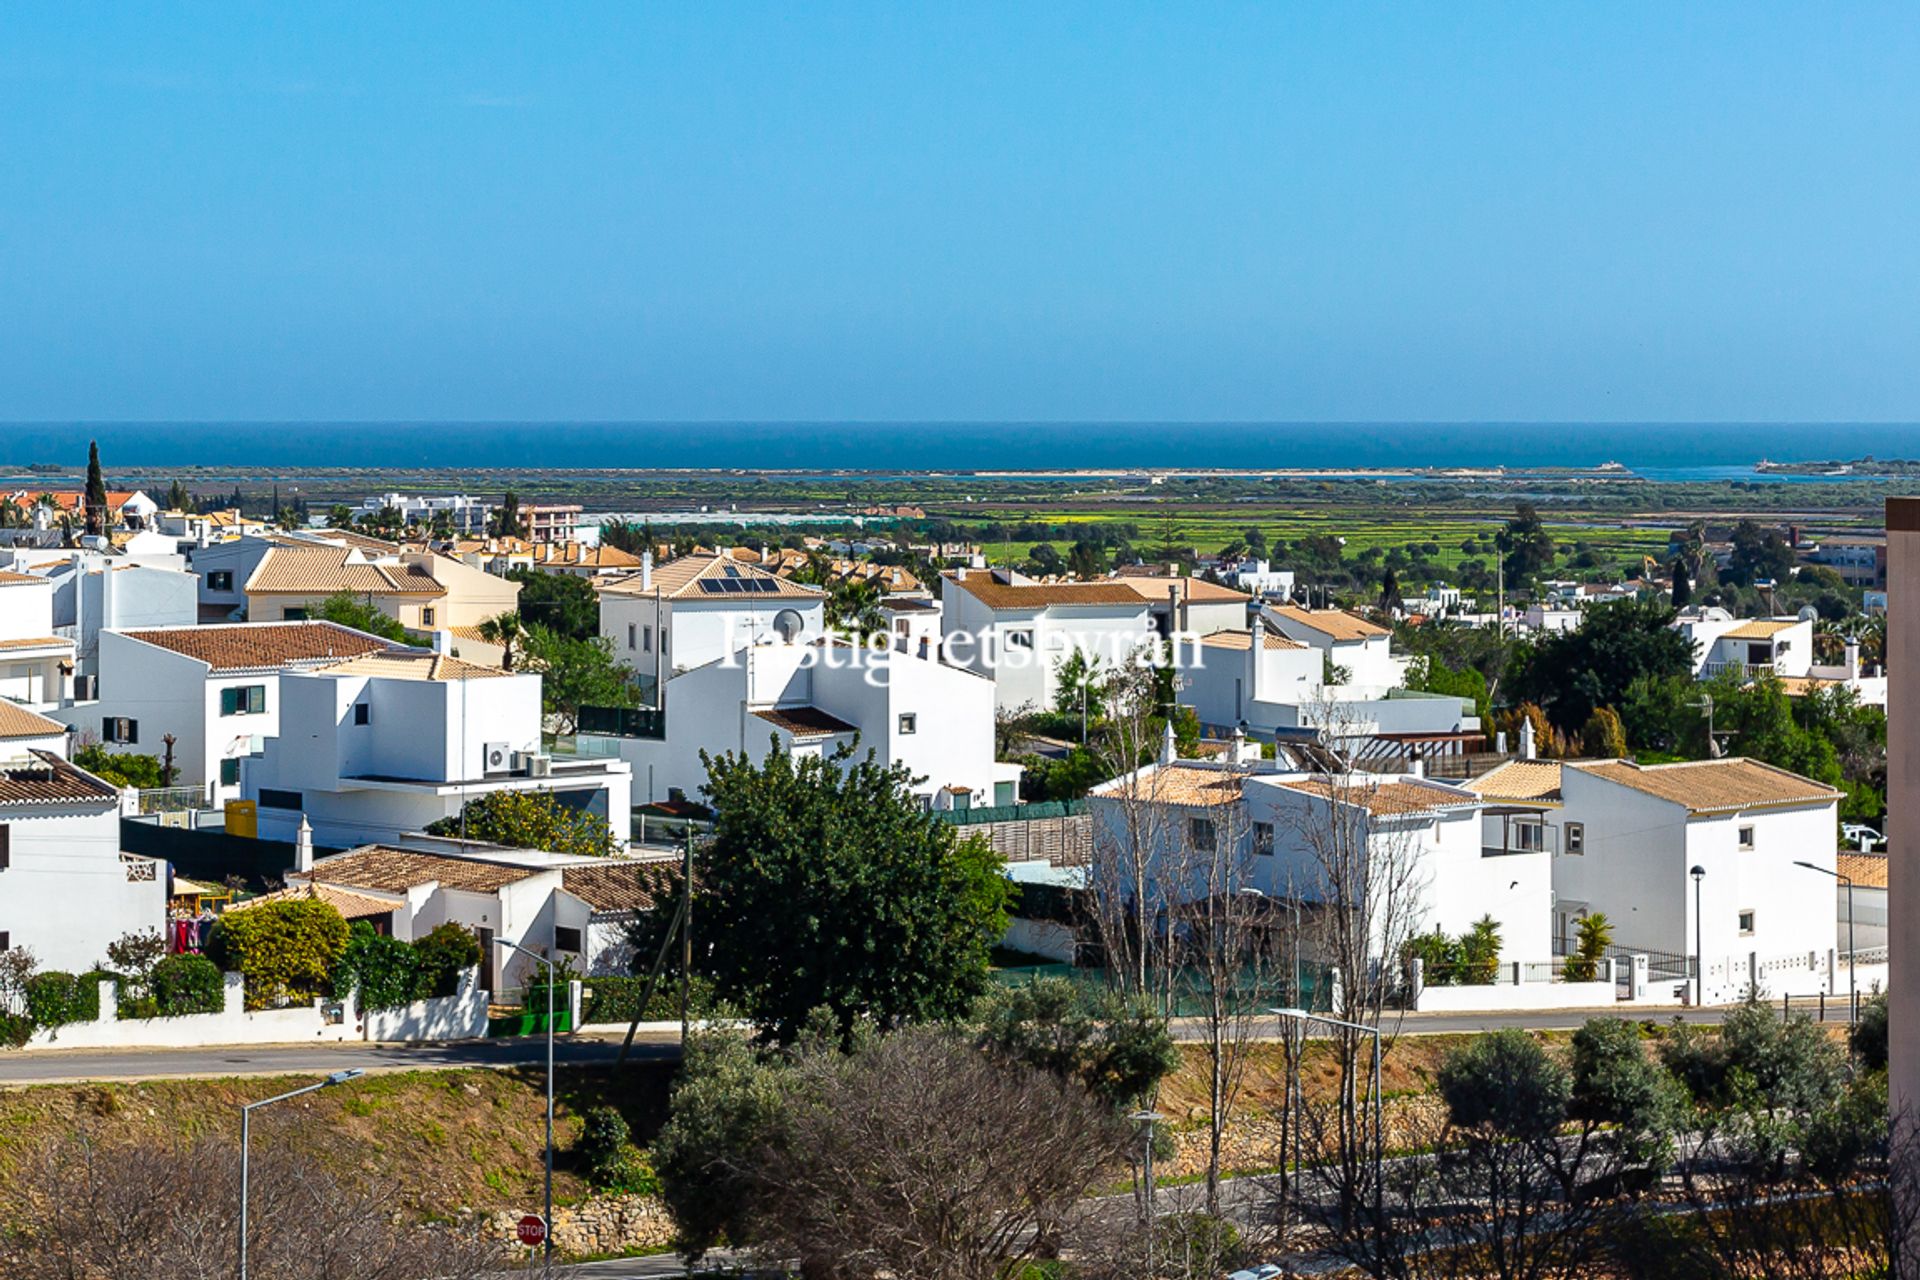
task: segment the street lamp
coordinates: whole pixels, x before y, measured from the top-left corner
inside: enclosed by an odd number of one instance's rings
[[[1701,890],[1702,882],[1706,873],[1704,867],[1696,864],[1689,871],[1694,883],[1696,901],[1695,977],[1695,1008],[1704,1007],[1704,980]]]
[[[1143,1158],[1144,1221],[1150,1232],[1154,1221],[1154,1185],[1152,1167],[1152,1151],[1154,1126],[1165,1118],[1162,1114],[1151,1110],[1141,1110],[1130,1115],[1128,1119],[1142,1125]]]
[[[552,960],[506,939],[495,938],[496,944],[520,953],[545,966],[547,971],[547,1015],[546,1019],[547,1063],[544,1242],[543,1274],[551,1275],[553,1252],[553,1229],[552,1212],[554,1149],[553,1132],[554,1110],[554,1001],[557,976]]]
[[[1374,1172],[1375,1213],[1377,1219],[1383,1212],[1383,1174],[1384,1140],[1382,1086],[1382,1034],[1379,1028],[1317,1014],[1296,1008],[1275,1008],[1268,1011],[1277,1018],[1305,1022],[1314,1022],[1370,1035],[1373,1040],[1373,1067],[1371,1084],[1373,1095]]]
[[[1856,955],[1853,890],[1855,881],[1849,876],[1804,860],[1796,860],[1795,865],[1833,878],[1846,887],[1848,927],[1849,997],[1849,1024],[1857,1018]]]
[[[239,1280],[247,1280],[248,1273],[250,1149],[250,1114],[256,1109],[329,1087],[345,1083],[364,1074],[364,1070],[356,1068],[334,1072],[321,1082],[287,1092],[242,1106],[242,1156],[240,1190],[239,1253]]]

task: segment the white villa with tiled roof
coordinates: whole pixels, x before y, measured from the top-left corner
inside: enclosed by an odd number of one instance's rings
[[[743,646],[773,640],[798,641],[824,635],[826,593],[721,553],[682,556],[656,567],[650,554],[643,555],[641,571],[617,580],[595,580],[600,597],[600,633],[612,646],[615,656],[649,684],[733,654]]]
[[[329,597],[344,593],[371,605],[421,636],[471,627],[516,608],[521,585],[444,556],[426,552],[375,550],[342,538],[328,541],[274,541],[245,581],[243,589],[249,621],[302,620]],[[488,654],[468,653],[469,657],[498,659],[497,649]]]
[[[1737,674],[1806,677],[1812,673],[1814,653],[1814,621],[1795,617],[1736,619],[1718,607],[1685,613],[1672,624],[1692,643],[1696,678],[1709,679],[1729,669]]]
[[[445,817],[457,817],[465,803],[496,791],[549,791],[566,806],[592,813],[609,823],[614,836],[624,844],[630,823],[630,774],[621,761],[557,759],[543,752],[540,675],[508,672],[425,650],[392,647],[281,676],[280,734],[241,770],[242,795],[257,802],[260,836],[291,841],[305,818],[318,845],[337,847],[401,838]]]
[[[1311,609],[1289,604],[1263,606],[1262,615],[1283,635],[1321,651],[1328,661],[1345,669],[1349,675],[1344,683],[1365,687],[1391,688],[1405,680],[1406,660],[1392,655],[1390,629],[1339,609]]]
[[[75,641],[57,634],[54,624],[54,584],[47,578],[0,568],[0,698],[37,710],[55,710],[69,695],[76,658]]]
[[[961,570],[942,574],[942,646],[946,659],[993,679],[1000,710],[1053,709],[1059,666],[1075,650],[1109,664],[1121,661],[1157,637],[1148,597],[1120,581],[1038,583],[1010,570]]]
[[[1544,849],[1553,863],[1555,945],[1570,949],[1582,915],[1598,911],[1609,917],[1617,949],[1681,956],[1705,954],[1709,1003],[1741,997],[1749,981],[1745,957],[1756,957],[1768,994],[1810,994],[1824,985],[1836,939],[1830,877],[1795,864],[1804,861],[1831,873],[1836,867],[1838,791],[1821,783],[1750,759],[1727,759],[1644,766],[1626,760],[1589,762],[1516,761],[1466,783],[1493,807],[1508,811],[1513,825],[1534,830],[1517,841]],[[1701,867],[1697,931],[1693,867]]]
[[[240,763],[280,732],[280,682],[283,675],[390,648],[392,642],[328,622],[234,623],[185,627],[106,630],[99,634],[100,671],[97,698],[65,707],[53,713],[89,739],[159,758],[165,755],[164,737],[172,734],[176,786],[200,788],[210,808],[240,797]]]

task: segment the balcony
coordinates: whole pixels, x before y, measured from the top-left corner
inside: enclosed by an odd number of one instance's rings
[[[579,709],[575,735],[591,735],[664,741],[666,732],[666,717],[664,708],[615,708],[582,705]]]
[[[1704,664],[1703,677],[1709,679],[1724,673],[1730,672],[1740,677],[1751,678],[1775,675],[1776,669],[1773,662],[1759,663],[1730,660],[1711,660]]]

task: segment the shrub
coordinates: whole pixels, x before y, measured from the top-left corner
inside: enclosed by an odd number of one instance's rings
[[[335,975],[335,989],[340,992],[353,991],[362,1011],[375,1011],[403,1006],[413,1000],[419,979],[419,958],[416,949],[404,941],[378,934],[368,922],[360,921],[351,926],[349,941]]]
[[[61,971],[48,971],[31,976],[25,983],[26,1015],[34,1025],[49,1027],[96,1020],[99,1013],[98,984]]]
[[[149,978],[150,999],[155,1011],[152,1016],[172,1017],[221,1012],[224,1006],[225,992],[224,976],[218,965],[200,955],[177,955],[166,958],[155,965]]]
[[[595,977],[582,980],[587,992],[583,1001],[582,1024],[630,1023],[639,1014],[644,1021],[670,1021],[679,1018],[680,983],[678,974],[663,974],[643,1011],[641,1005],[647,983],[645,977]],[[695,974],[689,989],[689,1015],[698,1018],[713,1017],[717,1011],[711,979]],[[544,1015],[546,1008],[546,987],[544,981],[526,987],[523,1006],[529,1012]],[[558,1012],[566,1009],[566,990],[558,987],[554,994],[554,1007]]]
[[[1861,1001],[1858,1021],[1850,1034],[1851,1047],[1863,1066],[1870,1071],[1886,1070],[1888,1062],[1888,1013],[1887,996],[1883,993]]]
[[[214,928],[209,949],[211,957],[223,970],[241,972],[246,980],[246,1006],[250,1009],[269,1008],[281,1001],[302,1001],[331,993],[334,972],[349,943],[348,924],[331,905],[311,899],[288,899],[225,913]]]
[[[1612,926],[1604,913],[1594,912],[1582,918],[1577,926],[1577,942],[1575,954],[1566,960],[1563,976],[1567,982],[1589,982],[1597,980],[1601,965],[1612,942]]]
[[[597,1189],[623,1194],[655,1194],[658,1190],[658,1181],[645,1155],[632,1143],[630,1127],[619,1111],[609,1105],[591,1108],[585,1115],[582,1133],[574,1149],[583,1162],[589,1180]]]
[[[469,931],[457,924],[446,922],[412,944],[416,953],[417,979],[414,998],[440,998],[456,994],[460,973],[479,964],[482,958],[478,942]]]
[[[0,1045],[17,1049],[25,1045],[30,1038],[34,1028],[32,1020],[27,1015],[17,1015],[0,1012]]]

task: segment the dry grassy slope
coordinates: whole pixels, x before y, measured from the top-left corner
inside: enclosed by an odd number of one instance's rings
[[[523,1207],[539,1198],[542,1176],[544,1077],[540,1070],[411,1072],[373,1075],[255,1113],[252,1141],[295,1146],[334,1169],[394,1188],[405,1206],[427,1215]],[[110,1142],[141,1138],[172,1143],[210,1135],[237,1144],[240,1104],[314,1082],[312,1076],[155,1082],[141,1084],[37,1087],[0,1092],[0,1203],[34,1186],[35,1154],[49,1141],[84,1130]],[[561,1072],[556,1117],[556,1199],[571,1203],[587,1190],[567,1154],[587,1108],[608,1103],[622,1110],[642,1142],[658,1127],[668,1075],[656,1064],[621,1070],[579,1067]]]

